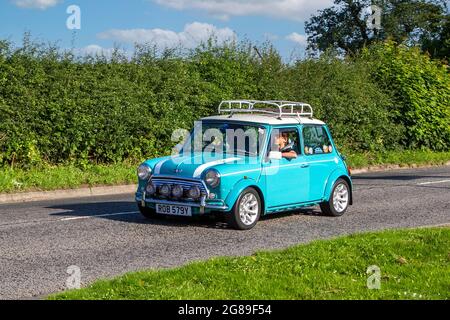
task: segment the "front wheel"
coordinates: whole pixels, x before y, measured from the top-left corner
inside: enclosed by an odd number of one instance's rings
[[[240,230],[248,230],[254,227],[258,221],[261,215],[262,210],[262,206],[260,197],[258,193],[255,189],[251,188],[246,188],[241,194],[233,207],[232,211],[227,215],[227,222],[234,228]]]
[[[333,216],[338,217],[343,215],[347,211],[350,201],[350,189],[348,183],[343,179],[338,179],[333,187],[331,195],[329,200],[320,204],[321,209],[323,213],[329,216]]]

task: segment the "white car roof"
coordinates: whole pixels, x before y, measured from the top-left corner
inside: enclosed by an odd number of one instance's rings
[[[231,116],[229,115],[222,115],[206,117],[201,119],[202,121],[213,120],[244,122],[254,123],[258,123],[272,125],[279,125],[302,124],[309,124],[324,125],[325,123],[319,120],[303,117],[285,117],[281,119],[270,115],[252,114],[236,114]]]

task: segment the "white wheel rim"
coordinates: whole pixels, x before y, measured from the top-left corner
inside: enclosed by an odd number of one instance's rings
[[[255,195],[251,193],[246,193],[242,198],[239,204],[239,214],[241,222],[246,225],[252,225],[256,220],[258,216],[259,208],[258,200],[257,199]]]
[[[349,196],[348,187],[343,183],[339,183],[334,190],[333,195],[333,206],[335,210],[339,213],[343,212],[347,209],[349,201]]]

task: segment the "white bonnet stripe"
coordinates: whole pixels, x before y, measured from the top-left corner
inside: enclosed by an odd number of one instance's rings
[[[161,168],[163,165],[165,163],[170,160],[171,160],[171,158],[167,158],[169,159],[162,160],[156,164],[155,168],[154,169],[154,173],[156,174],[160,174]]]
[[[232,162],[239,160],[241,160],[241,158],[225,158],[227,159],[223,159],[210,162],[201,165],[194,171],[193,176],[195,178],[199,178],[206,169],[213,166],[227,163]]]

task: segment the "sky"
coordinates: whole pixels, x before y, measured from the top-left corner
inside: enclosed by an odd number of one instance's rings
[[[0,0],[0,39],[8,39],[20,45],[25,32],[30,32],[33,38],[47,42],[57,42],[61,48],[74,48],[81,53],[110,53],[114,46],[130,51],[135,43],[151,42],[161,48],[179,46],[190,48],[194,47],[214,34],[219,42],[235,39],[239,40],[248,39],[259,43],[270,40],[285,58],[304,52],[306,41],[304,22],[313,14],[332,5],[333,0]]]

